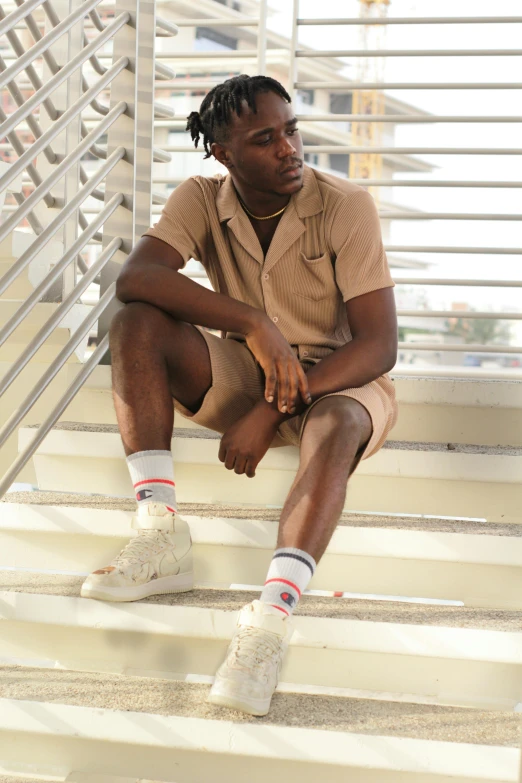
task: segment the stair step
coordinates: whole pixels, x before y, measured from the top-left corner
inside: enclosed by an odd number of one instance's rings
[[[467,606],[522,610],[522,526],[489,524],[454,520],[452,529],[447,519],[444,532],[437,531],[431,520],[415,520],[420,529],[401,529],[400,521],[395,520],[396,527],[383,527],[379,516],[368,517],[344,515],[310,585],[310,589],[330,591],[460,601]],[[34,492],[15,494],[25,502],[5,502],[0,505],[0,566],[88,573],[110,562],[136,532],[130,526],[135,501],[83,496],[85,505],[69,496],[70,505],[44,505],[31,502]],[[193,540],[196,583],[201,585],[262,584],[276,543],[279,510],[249,509],[250,518],[242,516],[245,509],[230,509],[236,516],[220,516],[220,506],[207,507],[202,514],[193,514],[190,507],[180,511],[190,525]],[[48,502],[59,497],[59,493],[40,493]]]
[[[347,497],[346,510],[473,517],[499,522],[522,522],[522,449],[502,446],[488,447],[469,444],[449,444],[389,441],[377,454],[361,463],[351,481]],[[226,502],[232,496],[240,503],[280,504],[284,501],[298,465],[298,451],[294,446],[269,450],[261,462],[254,480],[226,471],[218,460],[219,434],[207,430],[178,428],[174,430],[172,446],[177,475],[178,499],[182,502]],[[119,433],[114,425],[62,422],[48,435],[33,458],[40,489],[132,496],[132,489]],[[34,436],[31,426],[19,430],[19,447],[23,448]]]
[[[475,444],[495,446],[500,445],[522,446],[522,382],[510,380],[488,380],[445,378],[404,377],[392,375],[399,405],[399,419],[392,432],[393,440]],[[68,408],[68,419],[78,421],[94,421],[117,424],[112,400],[110,367],[99,366]],[[186,427],[190,425],[190,421],[177,416],[176,425]]]
[[[304,596],[295,620],[295,631],[282,671],[282,681],[299,685],[399,693],[434,699],[438,703],[494,709],[516,709],[522,688],[522,614],[439,607],[330,599]],[[222,660],[236,623],[236,610],[257,596],[259,592],[198,590],[188,594],[156,597],[131,604],[114,604],[77,598],[82,578],[32,572],[0,571],[0,629],[3,661],[93,671],[123,672],[151,677],[178,677],[182,675],[213,675]],[[471,627],[462,628],[463,620]]]
[[[470,783],[478,780],[488,783],[515,783],[518,779],[519,754],[518,745],[519,720],[516,714],[382,701],[276,693],[269,716],[257,719],[205,703],[209,685],[148,679],[110,674],[92,674],[18,667],[0,668],[0,739],[4,764],[24,757],[30,742],[32,763],[43,769],[97,773],[168,780],[228,780],[232,783],[264,783],[268,774],[314,783],[320,774],[329,783],[433,783]]]

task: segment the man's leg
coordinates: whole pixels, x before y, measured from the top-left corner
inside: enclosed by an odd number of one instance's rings
[[[363,405],[350,398],[334,395],[316,403],[307,418],[301,442],[300,466],[281,514],[277,546],[260,599],[245,607],[240,616],[237,630],[232,640],[225,662],[218,671],[209,699],[213,703],[234,708],[255,715],[265,715],[268,711],[272,695],[277,683],[284,654],[291,635],[290,615],[311,578],[317,563],[327,547],[343,508],[348,478],[357,464],[361,451],[372,435],[372,420]]]
[[[138,512],[132,523],[140,532],[111,564],[91,574],[82,587],[81,596],[105,600],[122,601],[136,600],[154,594],[190,590],[193,584],[191,541],[187,523],[177,515],[171,443],[174,417],[173,396],[193,412],[197,411],[212,381],[211,365],[207,346],[200,332],[190,324],[177,321],[159,309],[143,303],[130,303],[117,313],[111,325],[110,336],[114,401],[118,423],[138,504]]]

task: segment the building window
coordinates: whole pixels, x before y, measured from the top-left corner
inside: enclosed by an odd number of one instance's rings
[[[337,114],[352,114],[352,109],[353,97],[352,93],[336,94],[338,93],[330,93],[330,113]]]
[[[313,105],[315,98],[315,91],[312,89],[307,89],[305,90],[298,90],[297,93],[298,98],[301,100],[302,104],[309,105]]]
[[[318,166],[319,164],[319,154],[315,153],[304,153],[304,161],[309,164],[313,166]]]
[[[196,27],[196,42],[195,47],[197,51],[206,50],[236,50],[238,43],[237,38],[231,37],[211,28],[201,27]]]
[[[342,174],[346,177],[348,177],[349,170],[350,154],[330,154],[329,157],[330,168]]]

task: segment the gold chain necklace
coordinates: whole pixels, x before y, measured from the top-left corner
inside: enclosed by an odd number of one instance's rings
[[[271,219],[283,213],[287,209],[288,204],[280,210],[272,215],[260,217],[255,215],[248,210],[242,199],[238,196],[240,202],[243,208],[248,215],[253,218],[257,220],[266,220]]]

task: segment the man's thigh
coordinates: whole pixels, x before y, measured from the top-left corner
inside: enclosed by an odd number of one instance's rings
[[[175,410],[182,416],[210,429],[223,433],[239,419],[251,410],[264,396],[264,375],[249,349],[241,342],[230,339],[222,339],[203,329],[197,329],[198,333],[206,345],[210,361],[211,381],[208,390],[197,408],[187,406],[177,395],[173,394]]]

